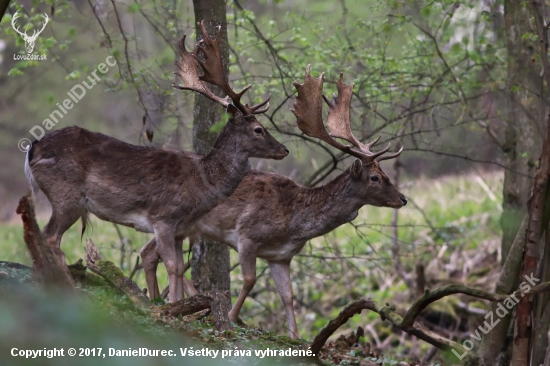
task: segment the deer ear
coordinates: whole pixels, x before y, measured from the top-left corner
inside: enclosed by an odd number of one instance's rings
[[[355,159],[351,167],[351,174],[352,178],[357,179],[359,179],[361,176],[363,168],[363,165],[360,159]]]
[[[242,112],[236,107],[232,104],[228,104],[227,111],[227,112],[231,114],[233,118],[238,117],[236,116],[242,115]]]

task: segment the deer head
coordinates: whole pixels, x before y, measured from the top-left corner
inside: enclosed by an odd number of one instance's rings
[[[13,28],[17,33],[21,35],[25,43],[25,47],[28,54],[32,53],[35,43],[37,38],[45,28],[49,20],[47,13],[43,15],[44,20],[42,29],[38,31],[34,30],[31,36],[27,35],[26,30],[24,33],[20,31],[18,26],[16,24],[16,19],[20,17],[20,15],[17,10],[12,19],[11,23]]]
[[[338,95],[333,96],[335,102],[332,102],[322,94],[324,78],[324,72],[317,78],[313,78],[310,74],[310,65],[307,65],[304,83],[300,84],[295,81],[293,83],[298,92],[293,112],[297,118],[298,127],[306,135],[317,138],[346,153],[357,158],[349,169],[351,177],[365,189],[360,189],[357,193],[364,196],[365,203],[376,206],[399,208],[406,204],[407,200],[394,186],[379,165],[379,161],[395,158],[401,154],[403,148],[392,154],[384,155],[389,149],[391,144],[377,152],[371,152],[371,147],[378,142],[380,136],[367,144],[361,143],[353,134],[351,130],[350,113],[350,108],[353,91],[353,84],[344,84],[342,73],[337,83]],[[322,115],[322,98],[328,104],[329,110],[326,123],[329,129],[330,133],[325,128]],[[355,148],[338,142],[333,138],[340,138],[352,144]]]
[[[182,61],[176,61],[177,70],[174,74],[183,79],[184,85],[172,84],[175,88],[195,91],[220,104],[233,116],[222,132],[220,137],[232,130],[231,135],[247,143],[241,146],[247,149],[251,157],[281,159],[288,155],[288,149],[273,138],[265,128],[256,120],[255,115],[266,112],[269,108],[269,102],[270,96],[260,103],[252,106],[241,103],[241,98],[252,85],[248,85],[239,92],[234,92],[230,85],[222,63],[221,50],[219,40],[221,36],[221,27],[217,27],[216,39],[212,40],[209,36],[203,21],[199,23],[204,38],[197,43],[192,52],[187,51],[185,44],[186,35],[179,41],[179,51]],[[209,83],[218,87],[226,94],[225,98],[219,97],[210,90],[206,83]],[[199,51],[204,56],[204,62],[199,56]]]

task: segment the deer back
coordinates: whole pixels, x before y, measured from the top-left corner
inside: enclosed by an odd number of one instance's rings
[[[177,225],[195,220],[230,196],[250,167],[248,161],[249,156],[262,142],[253,142],[251,149],[246,150],[246,141],[250,140],[250,134],[238,130],[254,128],[249,123],[239,123],[228,123],[211,154],[204,157],[191,153],[131,145],[113,138],[77,127],[69,127],[52,132],[39,141],[34,143],[28,157],[33,177],[39,188],[43,190],[55,210],[62,212],[91,212],[102,219],[133,227],[142,231],[152,232],[152,223],[161,220],[172,225]],[[277,150],[279,155],[286,154],[277,141],[271,151]]]

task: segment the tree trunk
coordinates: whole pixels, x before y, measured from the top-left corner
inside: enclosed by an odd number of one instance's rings
[[[508,167],[505,171],[503,190],[503,211],[500,224],[503,232],[502,241],[502,263],[506,260],[508,252],[517,232],[523,216],[527,210],[527,202],[529,198],[537,161],[541,151],[542,136],[544,136],[545,128],[541,120],[538,94],[540,94],[540,69],[534,65],[532,61],[539,46],[528,38],[524,40],[523,35],[528,32],[537,33],[531,24],[532,14],[529,7],[524,7],[521,2],[514,0],[505,0],[504,5],[508,58],[508,79],[507,83],[508,99],[508,112],[507,125],[505,131],[505,143],[503,149],[508,161]]]
[[[191,268],[193,283],[199,293],[207,293],[213,291],[222,292],[229,291],[230,279],[229,274],[230,270],[229,253],[229,248],[224,245],[198,237],[193,244],[193,254],[191,262]],[[195,151],[201,154],[207,154],[215,142],[218,134],[210,132],[210,127],[219,121],[222,113],[222,107],[202,95],[196,94],[195,101],[193,132],[193,143]],[[221,41],[222,59],[227,75],[229,62],[229,48],[228,44],[225,0],[193,0],[195,19],[197,23],[204,19],[209,34],[212,38],[216,38],[215,27],[221,26]],[[223,96],[222,92],[217,88],[212,86],[212,90],[218,95]],[[225,298],[228,303],[224,308],[230,308],[230,296]],[[197,37],[201,37],[200,30],[197,26]]]
[[[510,248],[509,255],[504,264],[500,275],[495,287],[495,293],[500,294],[511,294],[518,286],[521,269],[523,249],[528,220],[528,216],[525,214],[512,246]],[[493,330],[482,339],[478,354],[483,361],[488,365],[499,356],[500,352],[506,352],[506,347],[508,331],[512,317],[512,311],[504,317],[503,316]],[[491,303],[489,312],[496,313],[498,303]]]
[[[6,11],[9,6],[10,2],[10,0],[0,0],[0,21],[1,21]]]
[[[539,245],[543,228],[542,224],[548,180],[548,176],[550,172],[550,127],[548,127],[544,143],[543,151],[540,158],[530,203],[529,214],[529,218],[525,241],[525,247],[523,255],[523,267],[520,280],[529,277],[537,276],[537,265],[540,259],[539,254]],[[532,297],[522,297],[516,309],[513,355],[512,366],[526,366],[529,364],[533,326],[532,309]],[[550,114],[548,117],[548,124],[550,124]]]
[[[536,276],[540,280],[540,274],[538,266],[541,259],[540,246],[543,230],[547,227],[544,222],[548,183],[550,172],[550,113],[546,119],[546,128],[542,148],[542,152],[539,159],[529,204],[529,219],[526,233],[523,257],[523,266],[520,279]],[[512,366],[526,366],[530,364],[533,347],[533,331],[538,321],[536,309],[533,303],[533,297],[529,296],[521,298],[516,310],[514,336]],[[540,54],[540,64],[533,64],[531,69],[539,69],[542,64],[542,70],[540,74],[539,103],[541,111],[547,112],[546,98],[543,81],[550,82],[550,67],[548,57],[548,39],[545,10],[541,3],[533,1],[530,5],[535,19],[536,29]]]

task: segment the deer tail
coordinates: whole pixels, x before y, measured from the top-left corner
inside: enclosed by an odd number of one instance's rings
[[[35,140],[31,145],[30,149],[27,151],[25,159],[24,167],[24,171],[30,186],[31,191],[32,195],[33,201],[35,201],[36,196],[40,190],[39,186],[34,178],[31,167],[30,168],[30,163],[32,160],[34,152],[35,143],[39,142]]]

